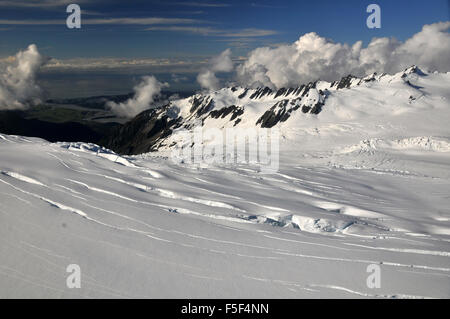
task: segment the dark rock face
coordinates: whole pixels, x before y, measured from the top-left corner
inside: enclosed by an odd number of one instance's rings
[[[273,91],[268,87],[264,87],[266,88],[258,88],[250,97],[250,99],[259,99],[263,97],[272,93]]]
[[[352,75],[347,75],[349,76],[344,77],[339,81],[335,81],[331,86],[332,88],[336,87],[337,90],[346,88],[350,88],[351,82],[354,79],[356,79],[356,77]]]
[[[194,114],[198,117],[210,111],[213,106],[214,101],[213,100],[210,96],[194,96],[191,102],[192,104],[191,110],[190,108],[190,113]]]
[[[318,82],[311,82],[307,85],[302,87],[302,91],[301,89],[297,94],[300,94],[300,92],[302,93],[301,96],[303,97],[307,94],[308,94],[310,89],[312,88],[316,88],[316,83]]]
[[[278,102],[261,116],[256,123],[256,126],[260,124],[262,128],[271,128],[281,122],[285,122],[291,115],[295,111],[301,107],[303,113],[317,114],[321,113],[324,103],[320,101],[326,98],[326,94],[319,89],[319,95],[322,97],[313,105],[307,105],[303,104],[305,98],[311,90],[316,88],[316,82],[312,82],[307,85],[303,85],[297,88],[283,89],[278,90],[275,96],[287,95],[291,94],[295,96],[301,95],[294,99],[286,99]]]
[[[281,96],[286,93],[287,89],[286,88],[282,88],[278,90],[275,95],[274,98],[276,98],[280,96]]]
[[[194,124],[183,123],[183,118],[175,115],[169,116],[171,104],[170,103],[162,107],[148,110],[141,113],[118,129],[108,138],[102,141],[102,145],[120,154],[134,155],[154,151],[160,147],[165,146],[164,140],[172,134],[173,130],[183,125],[187,129],[191,129]],[[203,121],[202,116],[208,114],[214,105],[214,101],[209,95],[195,95],[190,100],[190,114],[189,118],[199,118]],[[232,107],[217,111],[213,116],[224,116],[233,113],[234,119],[244,112],[235,106]]]
[[[230,121],[232,121],[236,119],[236,118],[244,113],[244,110],[240,107],[233,105],[231,105],[231,106],[223,108],[219,110],[215,110],[210,112],[209,115],[211,118],[218,119],[220,116],[220,118],[224,118],[230,114],[231,113],[232,115],[230,119]]]
[[[300,86],[295,89],[289,89],[286,94],[288,94],[286,95],[293,93],[291,94],[296,95],[300,94],[305,87],[305,85],[302,85]],[[291,93],[290,90],[293,90]]]
[[[309,106],[303,106],[302,108],[302,112],[306,114],[307,113],[313,114],[317,115],[318,114],[322,111],[322,106],[323,108],[324,104],[325,103],[319,102],[318,103],[311,107]]]
[[[244,98],[248,92],[248,89],[246,88],[243,93],[242,93],[237,97],[240,99]]]
[[[161,141],[172,133],[172,130],[179,126],[181,118],[173,119],[169,118],[166,113],[167,106],[159,109],[153,109],[145,111],[139,114],[133,119],[125,124],[114,132],[111,136],[102,143],[106,147],[120,154],[134,155],[154,151],[160,145]]]
[[[280,122],[286,121],[290,116],[290,114],[294,108],[289,106],[291,100],[282,100],[271,107],[271,109],[265,112],[262,117],[260,117],[256,123],[258,125],[260,123],[262,128],[270,128],[274,126]],[[298,109],[298,107],[295,108]]]

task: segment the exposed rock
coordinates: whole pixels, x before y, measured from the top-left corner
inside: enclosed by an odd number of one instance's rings
[[[231,112],[232,116],[230,120],[231,121],[232,121],[244,113],[244,110],[240,107],[233,105],[231,105],[231,106],[223,108],[219,110],[214,110],[209,113],[210,118],[218,119],[219,117],[224,118],[230,114]]]
[[[346,88],[350,88],[353,79],[357,79],[356,77],[352,75],[347,75],[349,76],[344,77],[339,81],[333,82],[333,84],[331,86],[333,89],[335,86],[337,90]]]
[[[194,111],[197,117],[198,117],[210,111],[213,105],[213,99],[209,96],[207,96],[197,95],[192,98],[191,104],[192,102],[192,106],[189,112],[194,113]]]
[[[259,99],[263,97],[272,93],[273,91],[268,87],[264,87],[266,88],[258,88],[250,97],[250,99]]]
[[[162,108],[147,110],[141,113],[118,129],[104,143],[106,147],[120,154],[127,154],[131,155],[135,154],[139,154],[155,150],[157,146],[163,139],[171,134],[173,129],[177,127],[180,124],[181,118],[173,119],[169,118],[166,113],[167,106]]]
[[[246,88],[243,93],[238,96],[239,99],[241,99],[245,97],[248,92],[248,89]]]
[[[260,124],[262,128],[271,128],[281,122],[285,122],[291,115],[295,111],[301,107],[302,113],[319,114],[322,110],[326,96],[324,92],[320,90],[318,92],[315,88],[317,83],[313,82],[299,89],[297,95],[302,91],[301,97],[292,100],[286,99],[278,102],[274,105],[260,117],[256,123],[256,125]],[[310,92],[314,92],[317,97],[310,97]]]

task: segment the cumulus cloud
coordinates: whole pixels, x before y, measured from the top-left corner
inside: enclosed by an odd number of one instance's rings
[[[0,109],[24,109],[33,104],[39,103],[42,92],[41,88],[36,83],[36,75],[39,69],[46,63],[47,59],[41,56],[35,44],[31,44],[26,50],[18,52],[15,56],[7,59],[2,64],[2,69],[0,72]]]
[[[367,47],[363,47],[362,42],[358,41],[352,45],[337,43],[319,36],[314,32],[303,35],[293,44],[280,46],[275,48],[265,47],[258,48],[250,52],[246,61],[237,68],[237,79],[242,85],[251,86],[267,86],[274,88],[293,86],[319,79],[330,81],[336,80],[343,76],[350,74],[361,76],[375,72],[394,73],[414,64],[431,71],[438,70],[443,72],[450,71],[450,36],[448,32],[450,21],[423,26],[422,30],[404,42],[398,41],[393,38],[374,38]]]
[[[226,49],[228,50],[223,51],[220,55],[211,59],[209,67],[202,70],[198,76],[197,80],[201,87],[206,89],[213,90],[220,88],[220,82],[216,75],[217,72],[231,72],[234,67],[233,63],[231,59],[231,49]]]
[[[125,117],[133,117],[145,110],[150,108],[151,103],[153,102],[156,97],[160,95],[162,88],[167,87],[169,84],[160,82],[153,76],[144,76],[141,81],[138,85],[134,87],[134,93],[133,97],[122,103],[118,103],[111,101],[108,102],[107,105],[113,112],[120,116]]]
[[[219,88],[220,86],[220,82],[213,71],[206,69],[205,69],[197,76],[197,80],[201,87],[207,89],[211,90],[215,90]]]

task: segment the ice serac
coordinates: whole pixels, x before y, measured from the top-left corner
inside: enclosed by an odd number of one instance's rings
[[[275,91],[268,87],[264,87],[253,89],[236,86],[194,95],[190,97],[176,100],[155,110],[145,111],[116,131],[116,133],[103,144],[121,154],[135,154],[144,153],[174,146],[178,143],[177,138],[172,135],[177,130],[191,130],[198,125],[216,128],[238,127],[285,128],[294,127],[299,123],[314,123],[314,119],[333,117],[338,121],[345,117],[350,117],[370,113],[385,112],[393,115],[408,111],[407,108],[429,106],[433,99],[438,99],[442,97],[430,95],[427,90],[440,85],[438,81],[446,81],[445,75],[430,74],[432,78],[445,77],[434,81],[426,80],[429,75],[414,65],[394,75],[373,73],[362,78],[349,75],[335,82],[316,81],[290,88],[281,88]]]

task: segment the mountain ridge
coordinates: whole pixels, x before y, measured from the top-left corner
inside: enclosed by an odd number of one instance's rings
[[[290,88],[280,88],[274,91],[268,87],[248,88],[237,86],[226,87],[219,90],[205,93],[198,93],[186,98],[172,101],[161,107],[144,111],[115,131],[112,135],[105,139],[102,144],[120,154],[133,155],[156,151],[162,148],[169,148],[180,142],[171,138],[172,133],[178,129],[190,130],[200,122],[202,126],[219,128],[232,127],[249,127],[272,128],[285,123],[294,115],[299,113],[309,116],[318,116],[327,105],[327,101],[330,96],[339,96],[339,91],[361,87],[369,88],[376,83],[386,87],[398,85],[398,91],[407,92],[408,96],[404,103],[411,103],[422,96],[420,85],[413,84],[416,80],[428,76],[418,66],[414,65],[401,72],[391,75],[385,73],[379,74],[375,73],[359,78],[352,75],[348,75],[335,82],[316,81]]]

